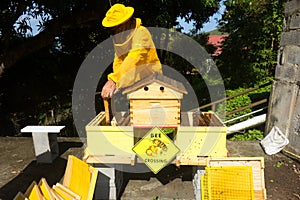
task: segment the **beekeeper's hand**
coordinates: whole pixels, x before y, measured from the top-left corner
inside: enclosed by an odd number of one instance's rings
[[[116,89],[116,83],[114,81],[110,80],[108,80],[104,86],[103,86],[101,94],[102,98],[111,98],[113,95]]]

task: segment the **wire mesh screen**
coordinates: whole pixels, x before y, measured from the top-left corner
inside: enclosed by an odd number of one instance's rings
[[[205,167],[205,174],[201,176],[201,188],[202,200],[253,200],[254,198],[253,180],[252,171],[252,166],[218,166],[216,167]]]

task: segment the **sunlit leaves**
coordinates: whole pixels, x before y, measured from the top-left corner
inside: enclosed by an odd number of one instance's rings
[[[274,76],[277,58],[277,53],[279,46],[280,35],[282,30],[283,22],[284,0],[276,1],[266,0],[262,1],[258,0],[227,0],[223,2],[226,6],[226,10],[220,22],[221,31],[228,33],[229,37],[225,41],[222,50],[222,54],[219,58],[220,68],[223,73],[227,85],[234,88],[242,85],[249,86],[253,85],[258,81],[268,76]]]

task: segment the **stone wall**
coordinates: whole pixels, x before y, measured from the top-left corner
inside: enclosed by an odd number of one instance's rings
[[[273,126],[277,126],[288,138],[290,142],[284,150],[289,153],[300,157],[300,80],[300,9],[300,0],[291,0],[286,3],[285,10],[284,30],[281,36],[280,46],[281,46],[278,56],[278,64],[276,68],[275,78],[273,84],[271,93],[266,125],[266,135],[270,131]]]

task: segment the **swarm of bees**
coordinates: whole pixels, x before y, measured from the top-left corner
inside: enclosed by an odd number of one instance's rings
[[[162,151],[167,151],[168,149],[165,143],[158,139],[155,139],[152,141],[153,145],[151,145],[147,148],[146,153],[149,156],[153,156],[155,157],[158,153],[162,154],[164,152]]]

